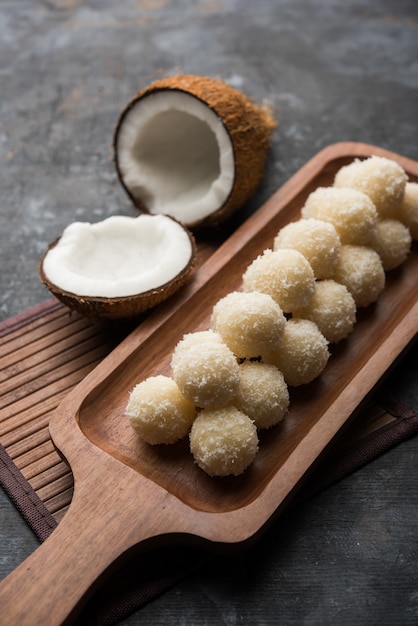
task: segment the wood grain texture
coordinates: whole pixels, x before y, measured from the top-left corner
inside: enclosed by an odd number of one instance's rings
[[[418,308],[418,256],[415,249],[402,268],[388,276],[387,286],[377,304],[360,314],[355,330],[344,344],[335,348],[326,370],[319,380],[292,395],[290,414],[283,424],[263,438],[259,455],[251,468],[239,479],[214,480],[203,474],[193,463],[183,443],[161,450],[147,447],[135,438],[123,414],[128,392],[137,381],[157,372],[168,372],[172,349],[184,333],[207,327],[213,304],[222,296],[240,286],[242,273],[249,262],[271,243],[278,229],[292,219],[297,219],[306,196],[317,186],[330,184],[337,169],[354,158],[378,153],[401,162],[414,181],[418,176],[418,165],[410,160],[364,144],[337,144],[318,154],[222,245],[199,270],[191,284],[167,305],[160,308],[140,325],[64,399],[50,424],[51,436],[72,467],[75,486],[74,497],[67,514],[49,539],[0,585],[0,600],[10,623],[60,624],[67,618],[73,619],[82,599],[104,572],[130,550],[139,546],[145,549],[151,540],[163,542],[180,536],[191,541],[201,538],[221,544],[241,542],[252,539],[276,513],[280,512],[309,469],[391,364],[417,332]],[[17,586],[25,601],[17,605],[13,600]],[[34,570],[37,574],[37,585],[33,579]]]

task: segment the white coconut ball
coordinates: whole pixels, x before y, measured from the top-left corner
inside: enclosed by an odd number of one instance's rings
[[[212,328],[218,333],[226,344],[238,358],[251,358],[260,356],[265,352],[272,349],[283,331],[286,319],[280,307],[270,295],[255,291],[251,292],[231,292],[220,300],[215,305],[211,319]]]
[[[281,339],[276,349],[265,357],[266,362],[272,363],[283,373],[286,383],[290,386],[299,386],[311,382],[321,374],[327,364],[330,354],[328,348],[328,342],[313,321],[307,319],[291,318],[287,323]]]
[[[293,312],[293,316],[311,320],[314,322],[327,340],[331,343],[336,343],[344,339],[352,332],[356,319],[356,312],[357,308],[353,297],[345,285],[336,282],[330,279],[317,281],[315,292],[310,302],[307,306]]]
[[[171,444],[187,435],[195,418],[196,410],[193,404],[182,395],[177,385],[171,378],[162,375],[158,375],[146,379],[135,386],[131,392],[125,412],[128,417],[133,428],[143,440],[150,444]]]
[[[405,261],[411,249],[412,239],[409,229],[399,220],[391,218],[387,218],[378,221],[371,237],[370,245],[380,256],[383,266],[386,271],[396,268]]]
[[[394,217],[400,220],[404,225],[408,227],[413,240],[418,241],[418,183],[414,182],[407,182],[405,188],[404,196],[402,202],[396,211]]]
[[[217,408],[227,405],[236,394],[238,388],[240,372],[238,363],[234,355],[217,333],[210,330],[186,334],[178,343],[174,349],[172,356],[171,365],[173,378],[184,396],[198,407]]]
[[[362,191],[369,196],[375,206],[380,217],[388,217],[392,216],[401,203],[403,199],[407,177],[405,171],[399,164],[392,160],[384,157],[372,156],[364,160],[356,159],[351,163],[343,167],[337,172],[334,182],[334,187],[348,187]]]
[[[284,248],[293,248],[299,251],[308,260],[317,279],[325,278],[329,276],[337,260],[341,244],[339,236],[333,224],[330,222],[313,218],[308,218],[292,222],[280,229],[274,240],[273,249]]]
[[[315,287],[315,278],[312,268],[307,260],[298,250],[288,249],[266,250],[253,261],[247,268],[243,276],[243,290],[247,292],[256,291],[270,295],[286,314],[290,312],[295,308],[306,305],[312,297]]]
[[[211,476],[241,475],[254,460],[258,450],[258,438],[256,426],[250,418],[233,406],[215,410],[207,409],[202,410],[195,420],[190,432],[190,448],[195,461],[199,467]]]
[[[283,375],[274,365],[261,362],[244,361],[240,367],[241,372],[239,388],[234,403],[241,411],[251,418],[259,429],[267,429],[281,422],[289,410],[289,391]]]
[[[319,187],[309,195],[302,210],[302,217],[307,218],[314,218],[332,223],[337,231],[342,244],[352,244],[359,245],[367,243],[371,232],[377,220],[378,215],[375,206],[369,197],[361,191],[353,188]]]
[[[376,301],[378,297],[383,290],[385,285],[385,274],[382,262],[377,252],[370,248],[365,246],[343,245],[340,252],[339,258],[333,273],[334,280],[345,285],[355,300],[357,307],[364,307]]]

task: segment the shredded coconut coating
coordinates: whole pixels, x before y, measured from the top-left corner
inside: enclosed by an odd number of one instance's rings
[[[146,379],[135,386],[131,392],[125,413],[128,417],[133,428],[143,440],[150,444],[171,444],[187,435],[195,418],[196,412],[194,405],[183,396],[175,382],[169,377],[160,375]]]
[[[290,313],[294,308],[305,306],[313,295],[315,287],[315,278],[312,268],[307,260],[299,251],[292,249],[281,249],[275,250],[267,249],[248,266],[243,276],[243,290],[247,292],[256,291],[270,295],[277,303],[285,313]]]
[[[197,346],[208,343],[214,343],[223,344],[223,341],[221,337],[217,332],[212,329],[188,333],[184,335],[178,345],[179,346],[178,350],[185,350],[193,346]]]
[[[411,249],[412,239],[409,229],[399,220],[390,218],[378,220],[369,244],[380,256],[385,271],[393,269],[402,264],[406,259]]]
[[[323,372],[330,356],[329,345],[345,339],[352,331],[356,322],[357,309],[375,302],[385,286],[385,272],[398,266],[406,259],[414,239],[418,239],[418,183],[408,182],[405,171],[397,163],[381,157],[371,157],[364,160],[356,160],[338,171],[332,187],[319,187],[308,196],[300,220],[286,225],[275,235],[273,249],[264,250],[246,269],[242,278],[242,290],[229,293],[214,305],[209,330],[185,334],[173,350],[171,363],[172,377],[156,376],[145,380],[132,389],[126,411],[132,426],[144,440],[151,444],[173,443],[189,433],[190,449],[197,465],[210,476],[241,475],[254,460],[258,451],[258,429],[269,429],[282,421],[288,412],[290,403],[289,388],[311,383]]]
[[[338,234],[342,244],[353,244],[357,245],[366,244],[378,217],[376,209],[370,198],[360,190],[349,188],[319,187],[309,195],[302,210],[302,218],[314,218],[332,223]]]
[[[173,378],[184,396],[200,408],[219,408],[228,405],[237,392],[239,381],[239,366],[236,358],[233,353],[221,339],[218,334],[210,330],[187,334],[176,346],[172,355],[171,365]]]
[[[339,258],[333,274],[333,279],[337,282],[344,284],[352,295],[355,301],[357,307],[365,307],[376,301],[378,297],[383,290],[385,285],[385,272],[380,257],[376,251],[366,246],[361,246],[343,245],[341,249]]]
[[[254,292],[232,292],[217,302],[213,310],[211,321],[212,328],[219,333],[225,343],[238,358],[252,358],[260,356],[265,352],[272,349],[280,337],[284,327],[286,319],[279,305],[267,294]]]
[[[309,262],[317,279],[327,278],[332,270],[337,260],[341,244],[340,238],[334,225],[330,222],[313,218],[307,218],[290,223],[283,227],[277,234],[274,240],[273,249],[284,248],[293,248],[299,251]]]
[[[348,187],[360,190],[369,196],[375,206],[380,217],[391,217],[401,203],[403,199],[407,177],[405,170],[396,162],[388,158],[376,156],[372,156],[364,160],[357,159],[340,169],[335,176],[334,187]]]
[[[258,450],[258,438],[256,426],[250,418],[233,406],[229,406],[222,409],[214,410],[206,409],[200,412],[193,424],[190,434],[190,448],[195,461],[201,469],[211,476],[240,475],[253,462]]]
[[[244,361],[240,367],[241,372],[240,383],[237,396],[234,402],[237,408],[253,420],[258,429],[267,429],[281,422],[289,410],[289,391],[283,375],[274,365],[261,362]]]
[[[413,240],[418,241],[418,183],[412,182],[406,182],[405,191],[402,203],[400,205],[396,211],[394,216],[401,221],[404,225],[408,227]]]
[[[314,322],[306,319],[290,318],[287,323],[283,334],[278,346],[273,352],[266,356],[266,362],[272,363],[283,373],[286,383],[290,386],[296,387],[311,382],[321,374],[327,363],[330,355],[327,341]]]
[[[357,308],[353,297],[345,286],[330,279],[317,281],[315,292],[309,304],[305,307],[294,311],[293,316],[301,318],[308,319],[314,322],[327,340],[331,343],[336,343],[347,337],[353,329],[356,321],[356,312]]]

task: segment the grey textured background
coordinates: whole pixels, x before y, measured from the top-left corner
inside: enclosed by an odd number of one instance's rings
[[[0,319],[6,318],[50,297],[37,278],[37,262],[49,243],[55,239],[68,223],[77,220],[96,221],[112,214],[136,214],[118,182],[112,159],[112,135],[119,114],[135,92],[162,75],[183,72],[220,77],[259,101],[268,101],[275,109],[281,125],[275,132],[264,179],[253,200],[242,210],[241,219],[256,209],[311,157],[324,147],[337,141],[358,141],[377,145],[418,160],[418,3],[414,0],[348,1],[336,0],[175,0],[87,0],[0,0],[0,138],[2,165],[0,169]],[[128,624],[229,625],[373,625],[416,624],[418,620],[418,489],[418,441],[413,438],[277,522],[254,550],[205,570],[180,584],[124,622]],[[0,574],[2,578],[36,547],[37,542],[2,492],[0,496]],[[392,379],[394,390],[418,410],[417,352],[416,347]]]

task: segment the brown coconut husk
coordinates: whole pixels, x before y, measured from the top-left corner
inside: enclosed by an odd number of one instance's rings
[[[195,97],[208,106],[221,120],[231,140],[234,152],[235,168],[234,182],[230,194],[224,203],[208,216],[193,223],[188,223],[187,227],[198,228],[218,225],[242,207],[253,195],[263,176],[271,135],[277,124],[269,107],[257,105],[241,92],[220,80],[203,76],[183,74],[164,78],[156,81],[137,93],[121,114],[116,127],[114,137],[114,154],[117,173],[122,185],[136,207],[143,212],[150,213],[145,201],[134,195],[124,182],[118,161],[118,134],[127,113],[142,99],[152,94],[166,90],[182,91]]]

